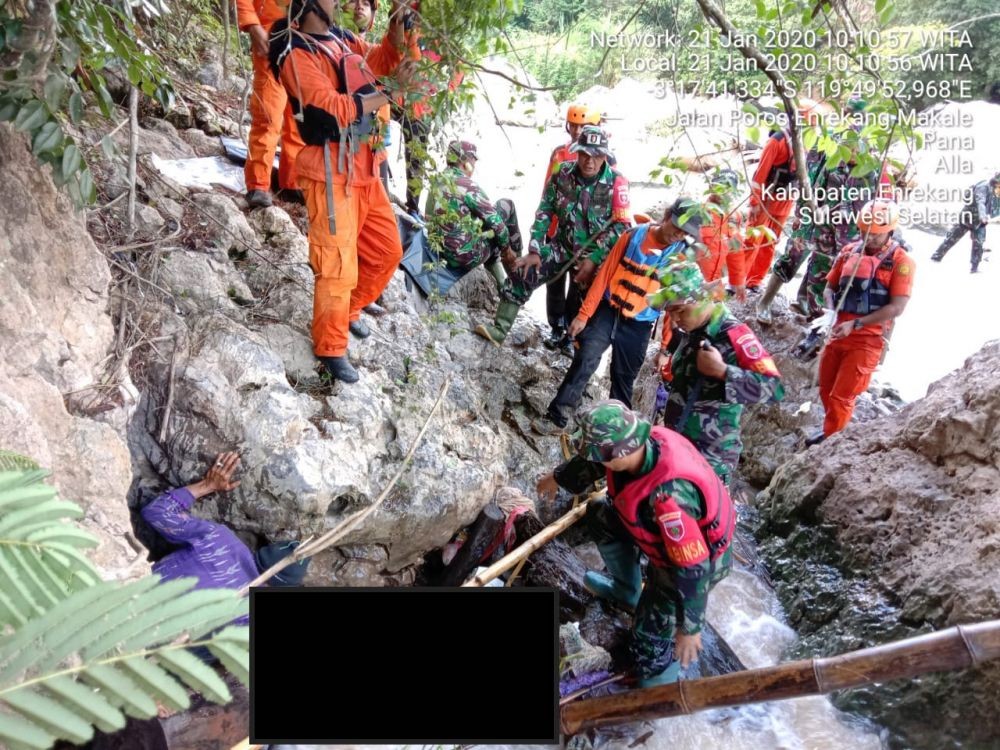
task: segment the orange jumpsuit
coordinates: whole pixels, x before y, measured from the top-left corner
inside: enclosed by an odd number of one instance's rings
[[[248,156],[245,166],[245,179],[247,191],[256,190],[270,191],[273,162],[280,135],[282,150],[279,167],[279,187],[285,189],[297,189],[295,163],[303,144],[296,128],[283,86],[275,79],[266,56],[260,56],[251,51],[253,70],[253,81],[249,104],[251,123],[248,139]],[[261,25],[268,32],[275,21],[283,17],[287,11],[287,0],[236,0],[238,25],[243,32],[253,25]]]
[[[891,326],[891,321],[883,324],[866,325],[843,338],[831,340],[824,346],[819,365],[819,393],[825,412],[823,434],[829,436],[843,429],[851,420],[857,396],[867,389],[874,371],[879,364],[884,346],[883,332]],[[880,268],[875,272],[879,281],[888,288],[890,297],[910,297],[914,272],[914,262],[901,247],[894,251],[892,269]],[[845,269],[845,264],[852,257],[850,252],[841,252],[827,276],[828,284],[836,290],[843,276],[850,276],[852,269],[850,265]],[[836,324],[863,316],[842,311],[837,315]]]
[[[764,147],[761,159],[752,179],[751,188],[749,227],[764,227],[770,229],[775,235],[774,242],[763,236],[747,240],[745,253],[746,285],[751,288],[760,286],[769,270],[773,259],[776,243],[790,214],[795,200],[778,200],[765,194],[763,189],[767,186],[773,167],[785,165],[792,154],[787,136],[782,138],[770,137]]]
[[[359,319],[361,310],[379,296],[397,268],[403,251],[395,217],[379,175],[379,158],[372,151],[370,139],[363,139],[354,155],[344,154],[351,170],[339,172],[340,146],[338,139],[329,142],[336,233],[329,231],[326,175],[323,146],[304,145],[297,163],[299,182],[305,196],[309,222],[310,263],[316,276],[312,333],[316,356],[342,356],[347,352],[349,322]],[[338,92],[338,73],[332,60],[326,53],[295,47],[286,58],[281,68],[281,82],[309,117],[334,118],[340,128],[345,128],[360,115],[352,95]],[[376,75],[389,75],[403,58],[387,36],[377,47],[349,34],[345,43],[353,52],[366,57],[367,68]],[[333,60],[339,60],[344,50],[332,37],[315,39],[332,52]]]
[[[710,211],[711,223],[702,226],[700,233],[701,242],[706,246],[706,252],[697,261],[706,281],[710,282],[721,278],[723,266],[727,269],[728,281],[731,286],[743,286],[746,282],[741,232],[742,216],[735,212],[725,215],[718,214]]]

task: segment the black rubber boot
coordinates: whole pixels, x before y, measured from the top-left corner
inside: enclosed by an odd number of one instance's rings
[[[346,355],[336,357],[319,357],[327,372],[333,378],[348,383],[356,383],[359,379],[359,375],[355,368],[351,365]]]
[[[349,329],[352,334],[358,338],[365,339],[371,335],[371,330],[361,319],[349,322]]]

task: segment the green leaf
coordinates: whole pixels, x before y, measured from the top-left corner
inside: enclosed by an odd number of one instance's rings
[[[110,161],[114,158],[117,150],[113,139],[109,136],[104,136],[100,142],[102,152],[107,160]]]
[[[36,725],[16,715],[8,713],[0,713],[0,740],[4,740],[9,745],[17,745],[42,750],[46,750],[54,744],[57,738],[46,732]]]
[[[85,205],[91,205],[96,199],[96,187],[94,183],[92,175],[88,167],[84,167],[79,176],[79,183],[81,196]]]
[[[44,682],[44,688],[60,699],[67,707],[71,706],[80,715],[104,732],[113,732],[125,727],[125,718],[118,709],[111,705],[100,693],[81,683],[64,676],[54,676]]]
[[[79,124],[83,117],[83,108],[84,102],[82,94],[78,91],[75,91],[70,97],[68,106],[68,110],[71,121],[75,124]]]
[[[43,93],[44,99],[48,107],[52,111],[57,111],[60,107],[61,102],[66,89],[67,82],[64,76],[59,72],[53,72],[47,78],[43,86]]]
[[[161,702],[178,711],[186,710],[191,705],[187,690],[172,676],[153,662],[142,657],[134,657],[122,663],[123,667],[127,669],[133,679],[147,692],[157,697]]]
[[[249,669],[249,650],[231,642],[214,640],[206,646],[220,661],[227,670],[235,676],[245,685],[249,685],[250,676]]]
[[[157,708],[154,700],[148,695],[141,691],[135,681],[124,672],[105,665],[92,665],[83,674],[83,679],[89,683],[101,689],[104,694],[112,703],[121,707],[126,714],[138,718],[149,718],[157,714]]]
[[[73,712],[66,709],[59,702],[39,693],[26,688],[5,693],[3,699],[11,707],[18,711],[24,717],[38,725],[55,736],[80,744],[89,741],[93,735],[93,729],[89,722],[85,721]]]
[[[14,128],[21,132],[27,132],[32,131],[40,126],[48,118],[48,113],[43,102],[37,99],[33,99],[23,106],[18,113],[14,121]]]
[[[19,102],[8,99],[6,100],[0,100],[0,121],[4,121],[4,122],[12,120],[18,113],[20,106]]]
[[[61,145],[63,138],[62,128],[54,121],[49,121],[40,128],[34,139],[32,146],[33,153],[37,155],[55,150]]]
[[[67,179],[79,170],[82,163],[82,157],[78,147],[74,143],[69,143],[64,151],[61,166],[62,175]]]
[[[159,664],[182,679],[187,684],[193,687],[208,699],[218,704],[224,704],[231,700],[231,694],[226,684],[216,673],[213,669],[184,649],[175,648],[158,652],[155,657]]]

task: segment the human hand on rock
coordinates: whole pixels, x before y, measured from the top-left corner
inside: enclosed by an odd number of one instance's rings
[[[219,453],[214,463],[201,481],[187,488],[196,499],[215,492],[228,492],[240,486],[240,481],[233,481],[232,477],[240,465],[240,458],[237,451]]]

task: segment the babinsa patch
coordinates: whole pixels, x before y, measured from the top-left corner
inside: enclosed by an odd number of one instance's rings
[[[659,516],[658,520],[666,537],[675,542],[680,542],[684,537],[685,532],[682,518],[682,514],[679,510],[675,512],[665,513]]]

